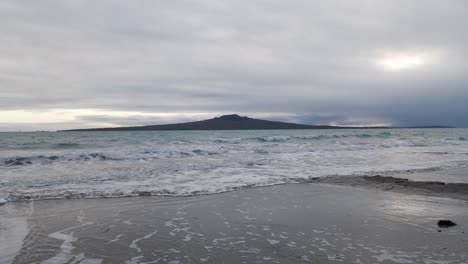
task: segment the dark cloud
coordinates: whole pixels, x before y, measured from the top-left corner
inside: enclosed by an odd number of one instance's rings
[[[255,116],[308,123],[364,124],[389,123],[397,125],[443,125],[468,126],[466,102],[468,98],[465,64],[468,53],[468,35],[465,28],[468,4],[463,0],[385,1],[270,1],[262,0],[245,2],[233,1],[137,1],[18,1],[9,0],[0,2],[0,126],[10,128],[19,124],[3,121],[1,112],[9,110],[45,111],[53,109],[99,109],[135,112],[127,115],[89,114],[84,116],[76,113],[74,121],[65,124],[85,127],[95,124],[133,125],[150,123],[187,121],[197,116],[187,117],[182,113],[244,113]],[[163,120],[147,116],[143,113],[179,113]],[[51,119],[50,130],[55,127]]]

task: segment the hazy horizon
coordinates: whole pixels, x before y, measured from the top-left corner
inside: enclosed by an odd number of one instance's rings
[[[439,1],[350,1],[337,0],[317,2],[252,1],[246,2],[222,1],[177,1],[165,2],[143,1],[23,1],[5,0],[0,3],[0,131],[60,130],[64,129],[165,124],[202,120],[233,113],[254,118],[297,123],[348,126],[445,126],[468,127],[468,94],[465,65],[468,53],[468,34],[464,27],[468,11],[468,2],[459,0]]]

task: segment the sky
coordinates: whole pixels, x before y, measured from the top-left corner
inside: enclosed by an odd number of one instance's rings
[[[419,126],[424,125],[444,125],[468,127],[468,83],[466,62],[468,58],[468,0],[358,0],[354,1],[342,0],[311,1],[307,0],[252,0],[248,1],[218,0],[167,1],[155,0],[88,0],[1,0],[0,8],[0,131],[39,130],[157,124],[202,120],[225,114],[235,113],[251,117],[310,124]]]

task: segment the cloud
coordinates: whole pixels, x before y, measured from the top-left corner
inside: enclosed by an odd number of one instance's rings
[[[21,1],[7,0],[0,2],[0,116],[12,110],[36,113],[58,109],[97,109],[116,112],[125,111],[151,114],[176,113],[170,121],[185,121],[183,114],[198,113],[220,114],[227,113],[250,113],[256,116],[276,116],[281,113],[281,118],[306,122],[369,123],[389,122],[396,125],[427,125],[436,124],[468,126],[466,104],[468,97],[465,64],[468,53],[468,35],[462,26],[468,13],[465,1],[366,1],[263,1],[172,1],[168,2],[152,1]],[[111,114],[109,125],[154,121],[137,115],[124,116],[133,119],[126,121]],[[66,121],[81,128],[96,123],[88,117]],[[1,126],[14,129],[18,123],[0,119]],[[54,123],[61,122],[58,116],[50,120],[50,129],[54,129]],[[95,118],[106,118],[97,110]]]

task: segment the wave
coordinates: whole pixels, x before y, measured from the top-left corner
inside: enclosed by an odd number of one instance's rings
[[[265,137],[258,137],[254,138],[261,142],[283,142],[287,141],[292,138],[289,136],[267,136]]]
[[[438,167],[427,168],[407,170],[399,170],[367,172],[356,174],[339,174],[316,176],[308,176],[300,177],[293,175],[286,177],[264,178],[253,181],[250,179],[232,181],[227,178],[219,179],[219,181],[208,183],[204,179],[175,182],[169,185],[164,186],[157,183],[159,181],[128,181],[122,182],[109,178],[96,178],[85,181],[74,180],[66,181],[61,181],[59,185],[51,182],[31,184],[22,189],[0,183],[0,186],[6,189],[15,190],[5,192],[0,198],[0,204],[8,202],[17,202],[37,200],[83,199],[113,198],[145,196],[171,196],[180,197],[204,195],[216,194],[250,188],[255,188],[278,185],[289,184],[303,184],[323,181],[320,179],[336,179],[336,183],[341,179],[359,178],[373,176],[379,176],[392,177],[398,175],[412,174],[419,172],[433,172],[442,169]]]
[[[243,140],[256,140],[262,142],[284,142],[292,140],[316,141],[325,140],[331,140],[345,138],[383,138],[396,137],[400,135],[396,134],[393,134],[389,132],[381,132],[374,134],[363,133],[357,134],[342,134],[324,135],[302,136],[284,136],[280,135],[274,136],[266,136],[251,138],[246,138]],[[230,142],[228,141],[222,141],[225,142]]]
[[[15,157],[5,158],[0,160],[0,166],[16,166],[21,166],[37,164],[49,164],[53,162],[60,161],[79,161],[102,160],[115,160],[115,158],[111,158],[102,154],[98,153],[88,153],[90,154],[68,155],[64,155],[60,156],[56,155],[42,155],[26,157]]]
[[[262,131],[222,132],[158,134],[148,133],[138,137],[121,133],[116,143],[109,144],[108,134],[95,134],[85,139],[75,138],[56,133],[50,138],[3,139],[0,143],[24,148],[23,141],[38,143],[33,151],[5,148],[0,148],[0,198],[10,201],[141,196],[153,195],[170,196],[203,195],[231,191],[243,188],[251,188],[281,184],[306,182],[311,177],[322,177],[332,175],[382,175],[389,176],[426,171],[431,172],[437,169],[432,167],[466,166],[466,132],[460,134],[421,136],[411,136],[409,130],[334,130],[330,131]],[[450,176],[458,181],[468,182],[465,176]]]
[[[239,138],[219,138],[214,140],[215,143],[238,143],[243,139]]]
[[[60,149],[67,148],[76,148],[81,146],[81,144],[77,143],[56,143],[58,144],[54,144],[53,147],[56,148]]]
[[[124,151],[117,151],[106,153],[99,153],[95,152],[89,153],[73,153],[61,155],[47,155],[27,156],[23,156],[0,158],[0,167],[4,166],[8,167],[15,166],[42,165],[47,165],[58,162],[70,162],[107,161],[138,160],[151,160],[163,158],[185,158],[199,155],[202,156],[211,156],[220,154],[226,151],[215,149],[194,149],[192,150],[168,150],[160,151],[154,150],[142,151],[136,150],[128,152]]]
[[[238,184],[229,186],[217,186],[213,188],[199,189],[192,190],[182,187],[183,188],[167,189],[151,189],[151,187],[145,186],[123,190],[119,188],[114,189],[96,190],[97,185],[90,185],[80,190],[75,190],[78,188],[61,190],[45,189],[36,192],[30,190],[11,192],[5,197],[0,197],[0,203],[15,202],[50,200],[81,199],[119,198],[129,197],[148,196],[161,196],[182,197],[206,195],[210,195],[217,194],[245,189],[256,188],[279,185],[305,183],[310,182],[306,179],[298,178],[284,178],[280,180],[252,183]],[[51,186],[46,184],[44,185],[38,185],[35,187],[49,187]]]
[[[65,149],[76,149],[85,147],[85,146],[79,143],[48,143],[44,141],[40,141],[38,142],[30,142],[16,143],[12,143],[1,145],[0,146],[1,147],[6,149],[17,150],[27,150],[48,149],[58,150]]]

